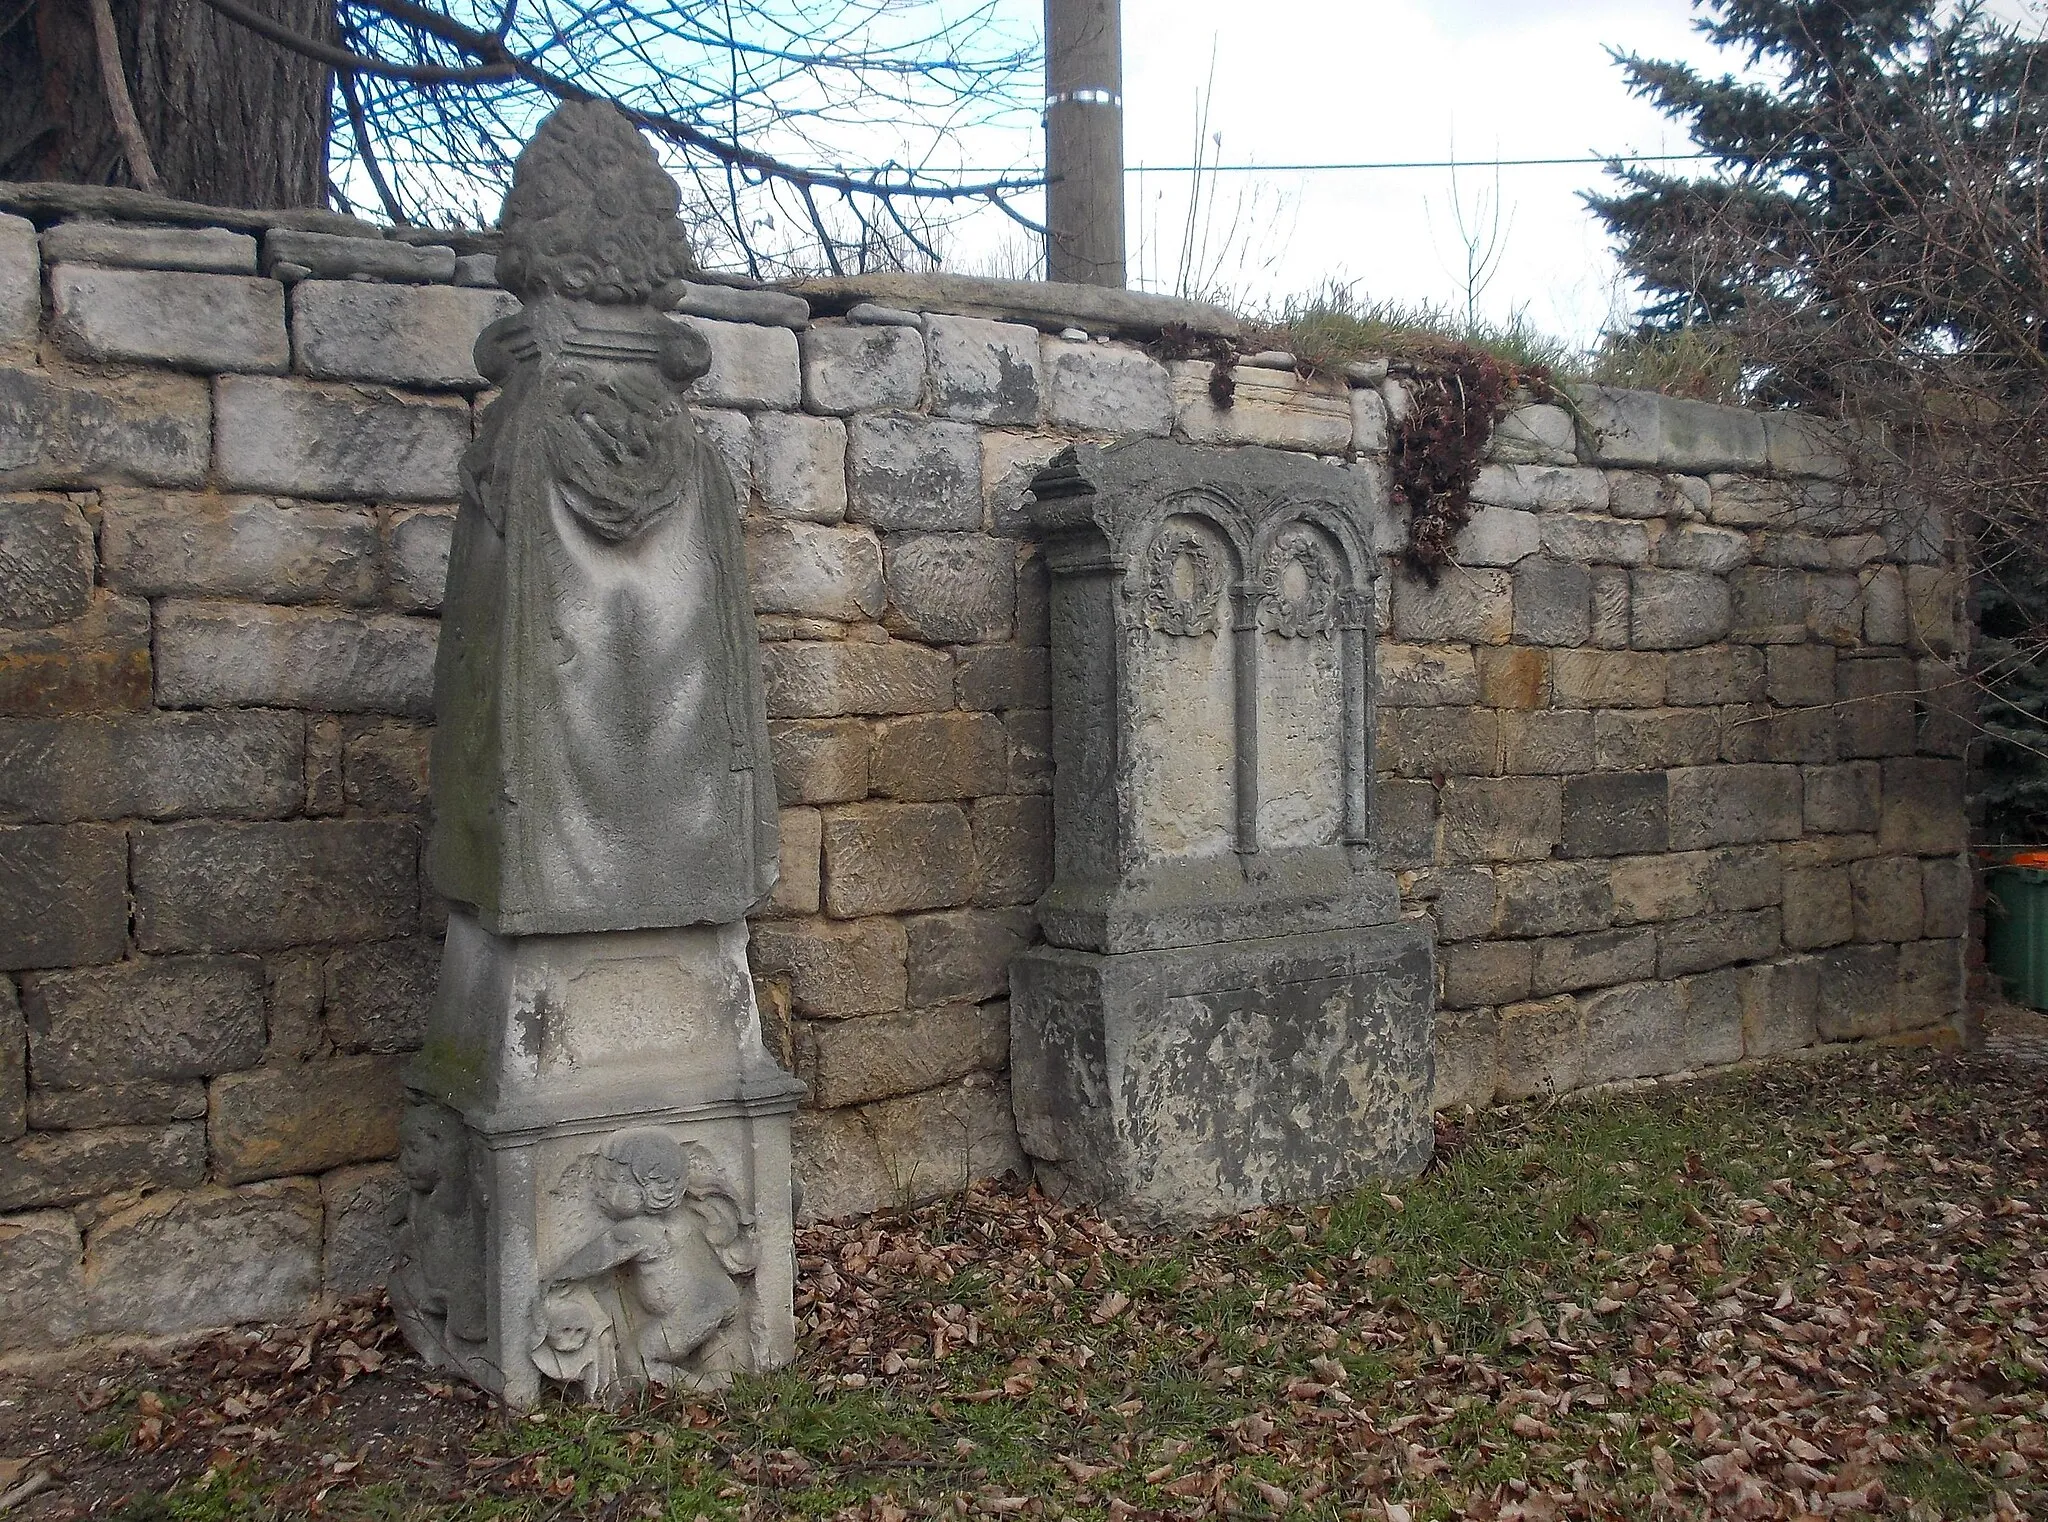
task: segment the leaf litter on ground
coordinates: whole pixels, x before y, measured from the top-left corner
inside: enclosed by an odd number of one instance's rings
[[[511,1414],[411,1359],[381,1307],[358,1307],[314,1326],[233,1333],[152,1361],[129,1357],[57,1377],[0,1382],[0,1455],[49,1479],[14,1515],[149,1522],[245,1517],[556,1519],[1003,1516],[1176,1520],[1226,1516],[1506,1522],[1643,1517],[2003,1519],[2048,1515],[2048,1228],[2048,1101],[2040,1071],[1916,1052],[1857,1053],[1709,1081],[1440,1118],[1438,1160],[1421,1179],[1323,1204],[1179,1230],[1120,1223],[1009,1182],[931,1206],[799,1232],[799,1363],[712,1397],[658,1394],[611,1413],[555,1404]]]

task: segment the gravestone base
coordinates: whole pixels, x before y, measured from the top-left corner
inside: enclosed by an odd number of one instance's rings
[[[1421,922],[1397,923],[1110,955],[1042,944],[1012,962],[1012,1077],[1019,1133],[1045,1187],[1147,1218],[1213,1219],[1270,1204],[1326,1198],[1380,1178],[1410,1177],[1425,1165],[1433,1148],[1433,937]]]
[[[802,1088],[764,1049],[745,956],[745,924],[531,937],[495,936],[460,911],[451,916],[440,984],[423,1051],[410,1069],[399,1165],[408,1188],[390,1299],[407,1338],[429,1363],[464,1375],[516,1407],[531,1406],[547,1384],[604,1403],[648,1382],[695,1390],[719,1387],[736,1371],[779,1367],[794,1356],[790,1127]]]

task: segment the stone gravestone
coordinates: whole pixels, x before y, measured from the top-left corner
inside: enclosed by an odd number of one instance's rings
[[[675,187],[631,124],[609,105],[565,104],[521,154],[503,213],[499,275],[524,304],[477,341],[478,368],[501,388],[465,458],[437,666],[430,879],[452,903],[440,981],[423,1050],[410,1069],[399,1166],[409,1189],[390,1299],[414,1348],[521,1407],[548,1381],[596,1401],[645,1382],[701,1389],[793,1356],[790,1117],[802,1088],[765,1051],[746,960],[746,912],[774,886],[778,817],[737,507],[725,469],[684,403],[684,389],[710,365],[706,341],[659,310],[662,294],[691,269]]]
[[[1433,940],[1425,923],[1399,919],[1397,887],[1373,855],[1373,551],[1354,472],[1298,454],[1144,441],[1067,450],[1035,480],[1032,513],[1051,572],[1055,876],[1037,911],[1047,941],[1013,963],[1011,1078],[1021,1139],[1047,1184],[1142,1214],[1193,1219],[1308,1198],[1419,1170],[1432,1152]]]

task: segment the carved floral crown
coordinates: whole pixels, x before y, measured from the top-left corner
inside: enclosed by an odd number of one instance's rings
[[[552,112],[518,158],[499,222],[505,237],[496,268],[502,284],[528,303],[547,293],[615,306],[646,303],[664,285],[695,272],[688,236],[676,215],[680,194],[643,137],[618,108],[605,102],[570,102]]]

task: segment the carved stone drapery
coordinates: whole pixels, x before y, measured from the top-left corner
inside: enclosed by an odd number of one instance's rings
[[[525,1406],[549,1383],[597,1402],[650,1382],[700,1389],[793,1356],[790,1118],[802,1089],[764,1048],[747,960],[745,913],[774,886],[778,824],[755,628],[731,480],[684,399],[711,361],[704,336],[658,309],[664,290],[691,269],[674,186],[631,124],[608,105],[568,104],[549,117],[520,159],[504,212],[499,274],[525,305],[479,337],[478,368],[501,388],[465,457],[437,663],[430,877],[451,905],[439,985],[422,1052],[411,1066],[402,1169],[408,1188],[390,1294],[402,1329],[423,1356]]]

